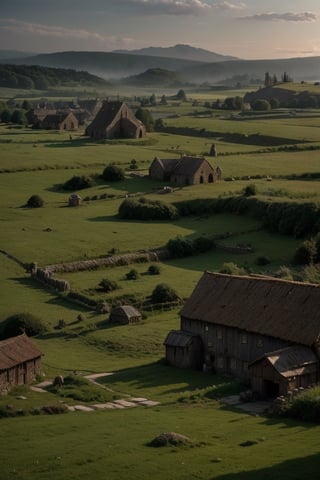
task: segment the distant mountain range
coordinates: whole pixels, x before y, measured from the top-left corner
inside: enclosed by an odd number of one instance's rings
[[[29,57],[35,55],[35,53],[33,52],[28,52],[13,50],[0,50],[0,60],[5,60],[9,59],[20,58]]]
[[[220,62],[230,60],[234,60],[239,59],[236,57],[223,55],[203,49],[194,47],[188,45],[182,44],[178,44],[171,47],[152,47],[144,48],[136,50],[115,50],[114,53],[118,53],[136,55],[143,55],[161,57],[170,58],[174,58],[197,61],[200,62],[206,62],[210,63],[215,62]]]
[[[222,55],[186,45],[177,45],[169,48],[154,47],[128,52],[112,52],[70,51],[11,58],[3,58],[0,50],[0,63],[20,64],[70,69],[88,72],[106,79],[117,79],[139,75],[148,71],[144,79],[144,85],[148,75],[153,83],[161,85],[164,80],[173,80],[176,73],[176,80],[182,83],[202,83],[207,82],[213,84],[235,77],[244,75],[248,78],[257,78],[264,80],[265,71],[280,78],[285,71],[296,81],[320,80],[320,57],[310,57],[272,60],[244,60]],[[134,77],[133,82],[129,79],[129,83],[137,83],[140,79]],[[165,75],[164,70],[171,72]]]

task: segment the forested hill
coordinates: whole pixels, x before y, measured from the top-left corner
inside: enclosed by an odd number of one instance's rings
[[[69,69],[42,67],[38,66],[16,65],[0,64],[0,87],[14,88],[47,90],[49,88],[59,86],[77,85],[86,86],[92,86],[107,85],[106,81],[85,71],[77,71]]]

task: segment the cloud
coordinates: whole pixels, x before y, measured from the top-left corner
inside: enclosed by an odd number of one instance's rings
[[[227,1],[223,1],[223,2],[216,3],[212,5],[213,10],[214,9],[227,10],[240,10],[245,8],[246,6],[246,4],[241,2],[233,3]]]
[[[93,32],[83,29],[74,29],[57,26],[53,26],[28,22],[21,21],[14,19],[0,19],[0,30],[10,32],[16,34],[29,34],[33,36],[64,38],[71,38],[81,40],[93,40],[104,43],[108,43],[112,45],[124,45],[132,43],[132,39],[124,37],[110,36],[106,36],[99,33]]]
[[[240,19],[248,20],[263,21],[274,21],[295,22],[313,22],[317,20],[317,15],[311,12],[306,12],[296,13],[292,12],[282,13],[275,13],[265,13],[253,15],[252,16],[240,17]]]
[[[118,3],[128,7],[132,7],[137,10],[142,14],[151,14],[174,15],[197,15],[204,14],[211,10],[237,10],[245,8],[245,4],[241,2],[234,2],[224,1],[211,4],[203,0],[118,0]]]

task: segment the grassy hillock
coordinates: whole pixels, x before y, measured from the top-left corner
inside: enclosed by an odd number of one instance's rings
[[[145,85],[149,86],[158,85],[171,87],[175,87],[183,84],[183,79],[181,75],[175,72],[159,68],[153,68],[146,71],[138,75],[128,77],[122,80],[122,83],[132,85]]]

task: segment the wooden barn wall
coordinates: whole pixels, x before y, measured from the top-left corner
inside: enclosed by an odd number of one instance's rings
[[[256,363],[250,367],[250,372],[252,383],[252,389],[263,396],[267,393],[265,385],[265,381],[269,381],[279,385],[279,395],[286,395],[290,392],[301,387],[305,388],[318,382],[319,378],[319,372],[305,373],[287,378],[282,376],[270,363],[266,358]]]
[[[189,332],[200,336],[203,342],[204,354],[204,358],[207,368],[222,373],[230,373],[238,377],[249,378],[248,364],[260,357],[265,353],[277,350],[290,345],[290,343],[276,338],[261,335],[240,330],[236,328],[232,328],[206,322],[187,319],[182,317],[181,320],[181,330]]]
[[[13,387],[17,385],[22,385],[30,383],[35,379],[36,375],[41,373],[41,358],[39,358],[22,363],[12,368],[0,372],[0,393],[5,394]]]
[[[203,359],[202,345],[200,339],[194,339],[190,345],[183,347],[166,346],[166,361],[171,365],[181,368],[193,368],[202,369]]]

